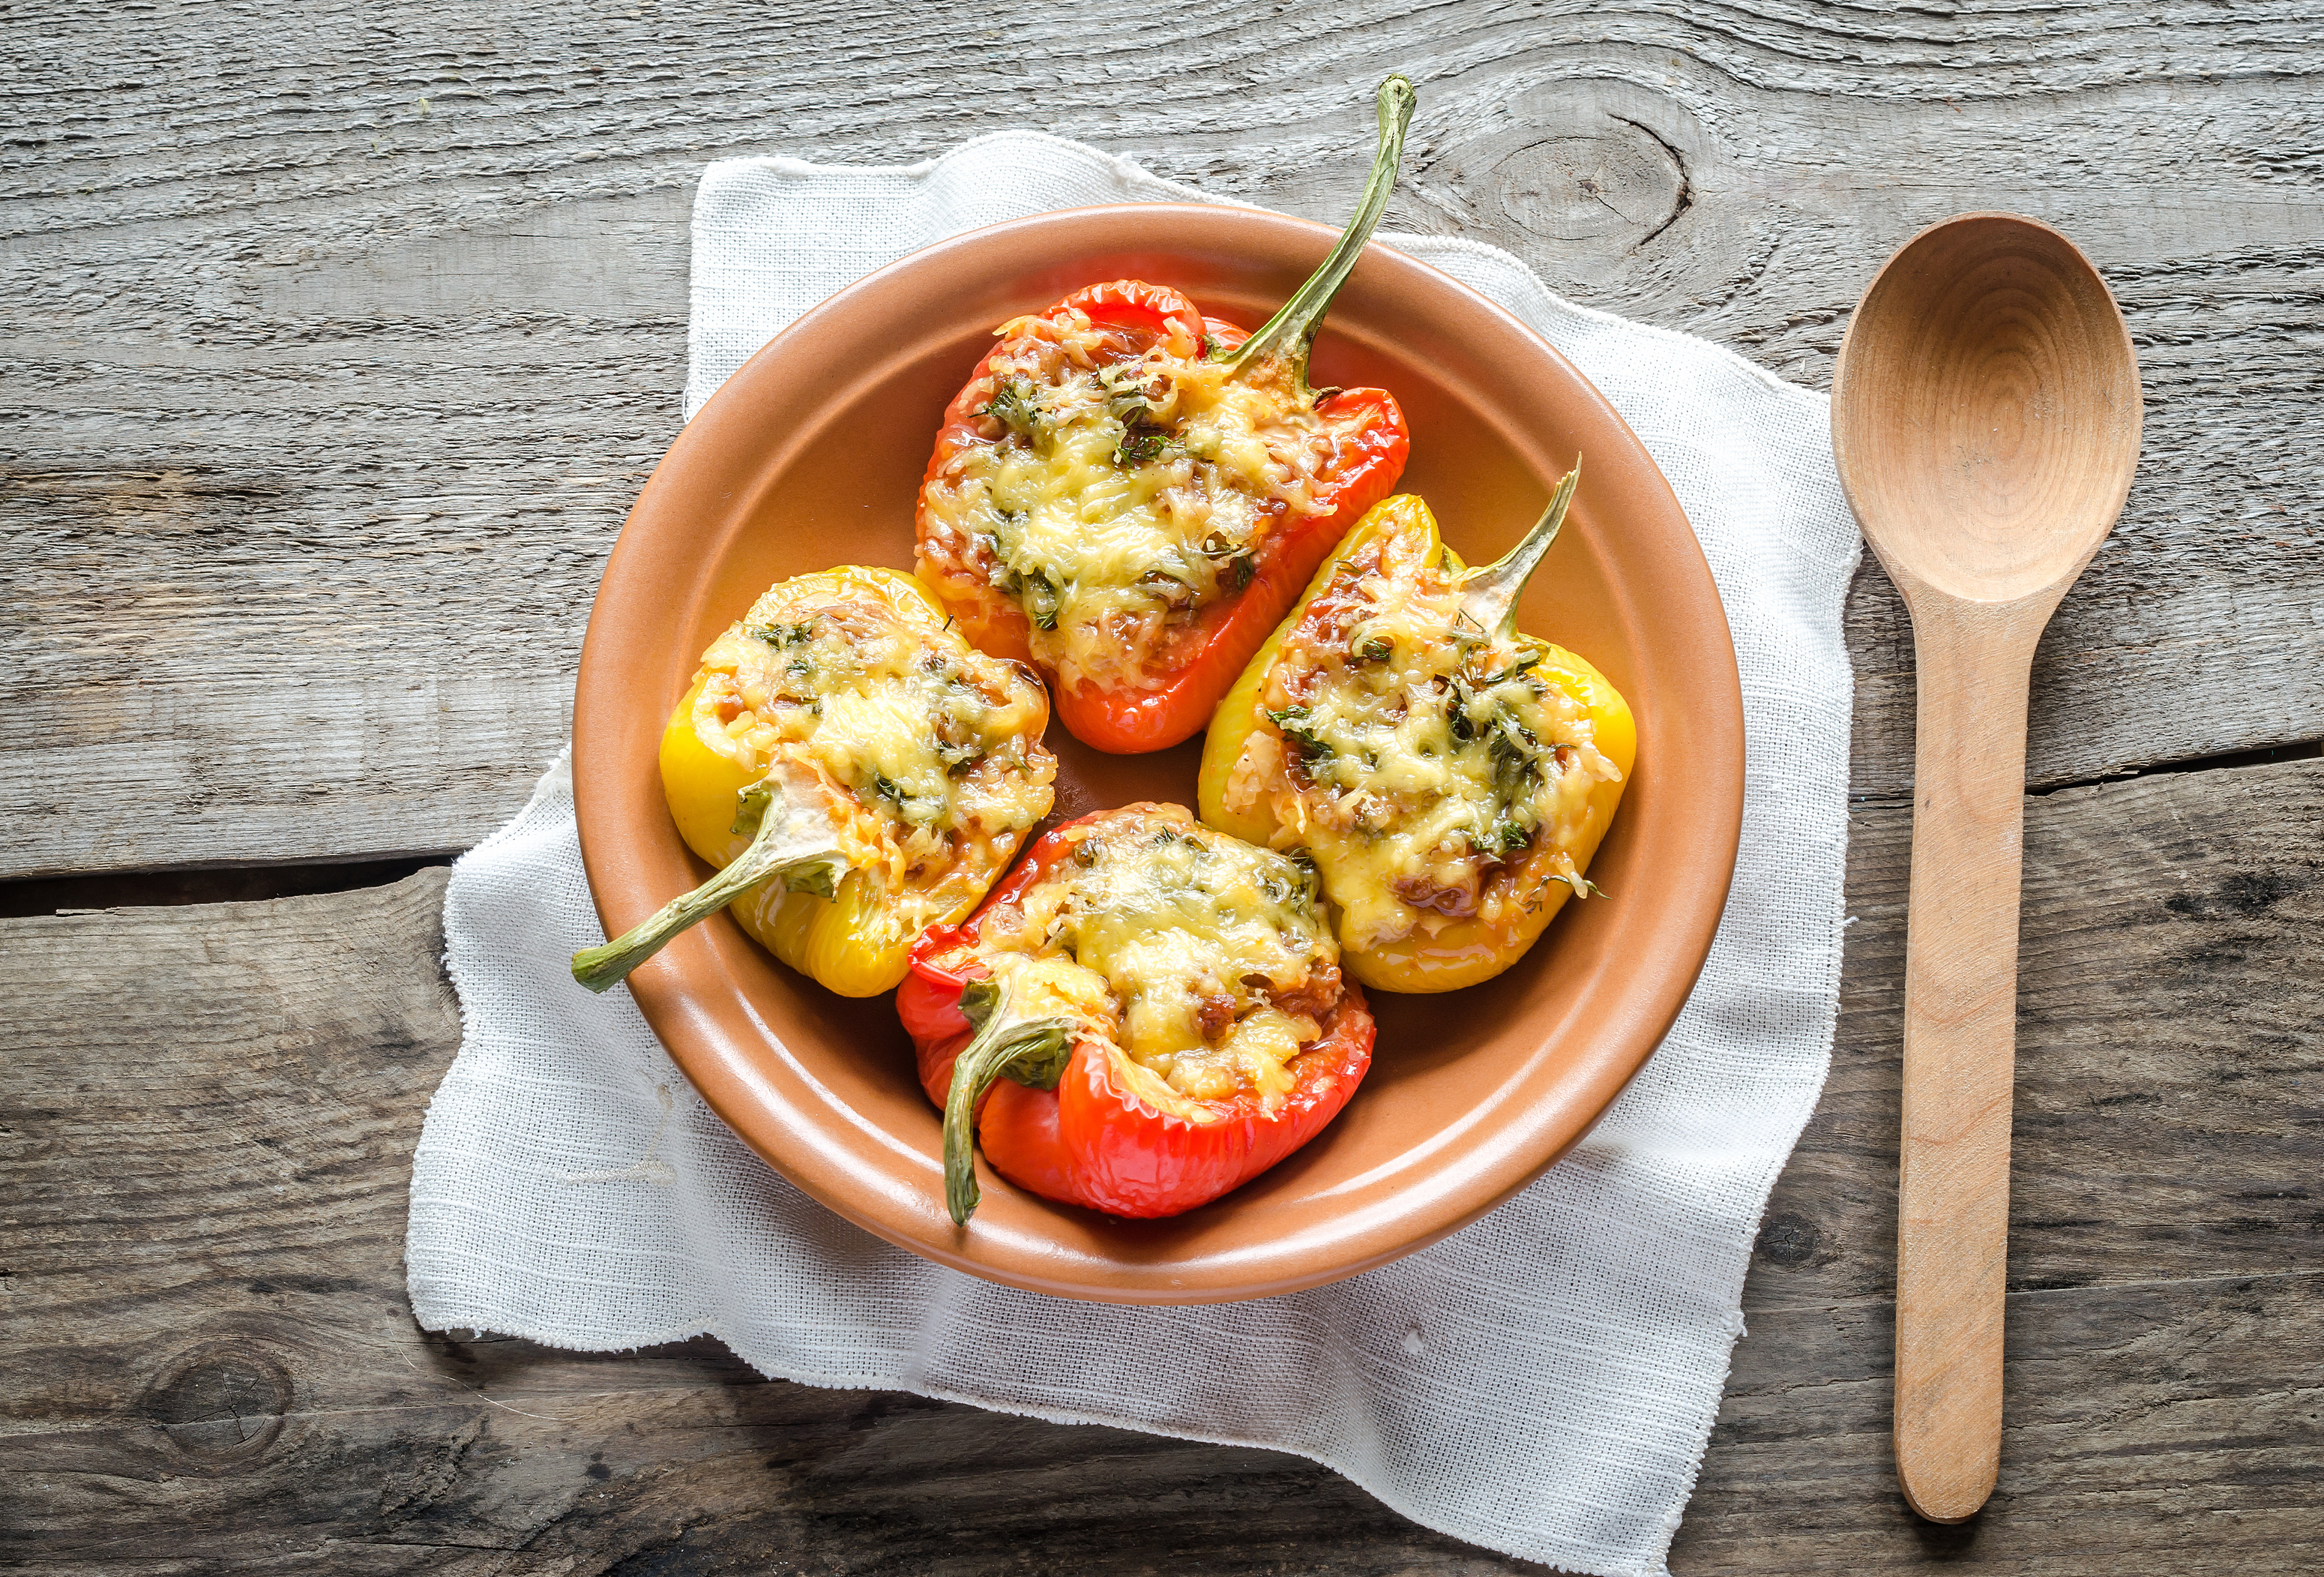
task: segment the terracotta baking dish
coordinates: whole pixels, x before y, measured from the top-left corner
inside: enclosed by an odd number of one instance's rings
[[[888,999],[844,1001],[777,964],[723,915],[680,937],[629,982],[650,1024],[708,1103],[779,1173],[834,1211],[899,1246],[984,1278],[1063,1296],[1137,1303],[1218,1302],[1285,1293],[1355,1274],[1424,1246],[1489,1210],[1554,1161],[1597,1119],[1665,1035],[1698,975],[1727,895],[1741,824],[1743,731],[1735,656],[1712,577],[1670,487],[1620,418],[1563,359],[1494,304],[1429,267],[1375,244],[1336,303],[1314,359],[1314,383],[1392,389],[1415,435],[1403,489],[1422,493],[1469,562],[1489,560],[1534,520],[1554,480],[1580,451],[1585,479],[1563,538],[1526,595],[1520,624],[1586,654],[1626,693],[1640,720],[1639,765],[1591,876],[1612,896],[1571,905],[1521,964],[1491,984],[1439,998],[1374,995],[1380,1040],[1370,1079],[1335,1125],[1283,1165],[1210,1207],[1163,1222],[1123,1222],[1025,1194],[985,1170],[983,1203],[969,1229],[955,1229],[943,1207],[939,1128]],[[1332,230],[1255,210],[1154,205],[1072,210],[988,227],[917,254],[825,301],[749,361],[682,432],[640,495],[607,566],[583,652],[576,700],[574,771],[582,844],[599,916],[615,935],[709,874],[678,840],[658,785],[658,735],[706,643],[774,579],[844,561],[911,567],[915,496],[941,411],[1004,320],[1098,280],[1138,276],[1185,288],[1206,311],[1256,327],[1326,254]],[[1140,798],[1193,803],[1199,742],[1148,758],[1102,756],[1053,727],[1060,818]]]

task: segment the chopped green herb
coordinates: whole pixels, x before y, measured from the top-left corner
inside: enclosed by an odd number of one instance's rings
[[[1303,706],[1278,710],[1269,709],[1265,714],[1282,733],[1298,748],[1303,760],[1312,761],[1327,759],[1333,754],[1333,747],[1314,731],[1310,710]]]
[[[1456,741],[1464,743],[1475,738],[1476,729],[1469,710],[1475,705],[1476,698],[1459,678],[1455,677],[1450,683],[1446,701],[1446,715],[1451,733]]]
[[[1502,804],[1514,807],[1529,803],[1543,779],[1537,758],[1503,726],[1496,726],[1487,741],[1496,797]]]
[[[908,789],[882,774],[875,773],[871,781],[859,792],[862,798],[886,803],[899,818],[914,825],[928,825],[943,814],[944,803],[941,798],[931,801],[916,798]]]
[[[1013,431],[1028,437],[1037,436],[1043,414],[1038,388],[1029,379],[1011,378],[1001,384],[980,414],[991,415]]]
[[[1255,556],[1251,551],[1222,532],[1213,530],[1196,551],[1206,558],[1220,562],[1217,572],[1221,582],[1231,591],[1239,592],[1250,585],[1256,575]]]
[[[1170,440],[1161,432],[1150,429],[1135,428],[1127,429],[1111,455],[1111,463],[1117,466],[1142,464],[1158,457],[1170,447]]]
[[[1139,426],[1154,408],[1152,396],[1148,392],[1147,370],[1142,363],[1124,363],[1102,370],[1096,379],[1106,395],[1109,411],[1127,426]]]
[[[1042,631],[1055,631],[1061,601],[1060,593],[1043,571],[1034,569],[1019,577],[1018,594],[1028,618]]]
[[[1548,654],[1545,650],[1535,650],[1521,656],[1503,669],[1479,680],[1477,687],[1480,690],[1489,690],[1524,674],[1545,660]]]
[[[813,639],[814,626],[812,621],[797,623],[779,623],[769,625],[746,627],[743,633],[779,650],[807,642]]]

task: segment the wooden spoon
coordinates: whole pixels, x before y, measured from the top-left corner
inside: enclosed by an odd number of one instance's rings
[[[1881,269],[1853,316],[1833,375],[1832,429],[1840,476],[1866,536],[1907,603],[1916,644],[1918,706],[1911,892],[1905,973],[1894,1435],[1899,1480],[1914,1510],[1933,1522],[1960,1522],[1977,1512],[1995,1485],[1998,1462],[2024,747],[2030,664],[2046,621],[2111,529],[2126,499],[2141,446],[2141,392],[2134,350],[2119,311],[2089,262],[2055,230],[2020,217],[1980,213],[1951,219],[1915,235]]]

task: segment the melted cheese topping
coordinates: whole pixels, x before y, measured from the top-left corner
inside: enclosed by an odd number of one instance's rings
[[[1007,988],[1011,1019],[1063,1014],[1124,1053],[1128,1079],[1149,1102],[1202,1122],[1225,1114],[1204,1104],[1250,1092],[1272,1110],[1296,1082],[1286,1064],[1322,1036],[1321,1025],[1342,994],[1336,945],[1318,911],[1313,872],[1296,861],[1204,828],[1182,806],[1130,806],[1066,830],[1074,853],[1014,899],[985,912],[974,954]]]
[[[908,618],[874,597],[798,596],[778,585],[705,652],[692,723],[697,738],[757,779],[781,759],[804,764],[816,774],[851,863],[880,886],[906,924],[918,928],[980,897],[1052,803],[1056,760],[1036,737],[1047,715],[1039,682],[1019,665],[977,653],[929,614]]]
[[[1622,774],[1596,747],[1586,706],[1537,670],[1547,647],[1524,635],[1489,639],[1460,615],[1462,577],[1450,573],[1417,530],[1387,531],[1347,555],[1285,641],[1261,685],[1262,718],[1231,770],[1223,798],[1229,808],[1248,813],[1265,804],[1279,824],[1275,844],[1311,851],[1331,900],[1342,910],[1342,940],[1353,952],[1473,917],[1495,930],[1509,930],[1547,881],[1584,884],[1569,852],[1585,823],[1591,789]]]
[[[980,433],[923,484],[922,558],[940,573],[994,589],[1025,612],[1030,652],[1063,683],[1151,688],[1172,669],[1172,647],[1205,608],[1248,586],[1283,520],[1329,510],[1315,499],[1315,480],[1337,454],[1340,438],[1331,423],[1297,397],[1278,366],[1257,365],[1234,377],[1174,323],[1158,342],[1074,311],[1010,321],[972,397],[982,401]]]

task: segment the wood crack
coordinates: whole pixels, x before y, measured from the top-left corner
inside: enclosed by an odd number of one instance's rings
[[[1612,118],[1642,133],[1661,147],[1678,172],[1678,185],[1673,206],[1665,217],[1630,247],[1633,253],[1640,251],[1670,228],[1693,205],[1694,194],[1688,162],[1680,150],[1664,135],[1645,123],[1631,117],[1617,115]]]
[[[2324,758],[2324,741],[2310,741],[2200,757],[2164,761],[2118,773],[2031,788],[2026,791],[2030,798],[2044,798],[2081,788],[2111,786],[2157,776],[2236,770],[2287,761]]]

